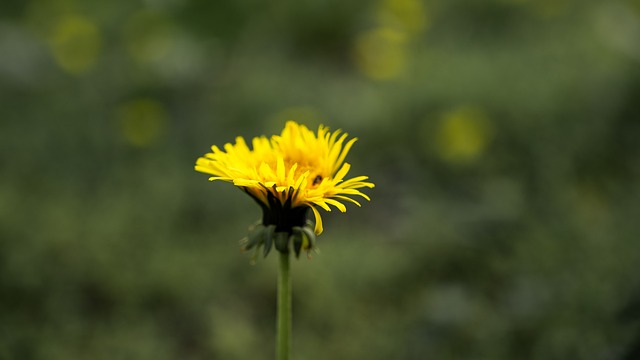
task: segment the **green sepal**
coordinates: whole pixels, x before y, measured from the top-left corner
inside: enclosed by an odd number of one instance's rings
[[[247,241],[244,245],[244,250],[248,250],[255,247],[259,247],[263,240],[263,234],[266,228],[261,224],[257,224],[250,229],[248,234]]]
[[[270,251],[273,245],[273,241],[276,227],[275,225],[268,225],[263,233],[263,238],[264,243],[263,256],[266,257]]]
[[[316,241],[317,237],[312,227],[306,226],[305,226],[300,229],[305,237],[306,243],[303,243],[303,249],[307,250],[311,250],[316,248]]]
[[[259,250],[259,248],[257,245],[252,252],[251,259],[250,258],[250,263],[251,265],[255,265],[256,264]]]
[[[239,240],[240,247],[243,252],[247,250],[246,244],[247,246],[248,242],[248,236],[247,238],[246,236]]]
[[[295,226],[293,227],[292,228],[292,234],[290,237],[291,242],[293,243],[294,253],[295,251],[296,258],[298,258],[301,250],[303,246],[303,240],[304,234],[302,233],[302,229],[299,227]]]
[[[288,253],[289,249],[288,246],[289,234],[286,232],[276,232],[275,235],[275,239],[274,239],[276,249],[282,253]]]

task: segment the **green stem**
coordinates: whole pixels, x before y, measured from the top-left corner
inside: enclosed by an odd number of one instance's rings
[[[290,270],[290,257],[289,253],[279,252],[279,262],[278,287],[277,310],[277,337],[276,360],[290,360],[291,339],[292,297]]]

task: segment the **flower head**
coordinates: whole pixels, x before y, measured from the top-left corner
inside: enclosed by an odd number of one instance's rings
[[[212,175],[209,180],[221,180],[231,182],[243,190],[259,203],[263,210],[262,226],[275,226],[275,231],[292,233],[294,227],[303,227],[306,223],[306,214],[310,208],[315,218],[314,232],[319,235],[323,231],[322,220],[317,207],[331,212],[331,205],[345,213],[346,208],[343,202],[350,202],[360,206],[351,196],[360,196],[369,200],[368,196],[358,190],[365,187],[372,188],[374,184],[366,181],[368,176],[359,176],[349,179],[345,179],[350,167],[344,160],[356,138],[346,141],[348,134],[338,130],[331,133],[327,127],[321,125],[315,133],[305,126],[289,120],[281,134],[267,138],[263,136],[253,138],[251,150],[242,137],[237,137],[235,144],[226,143],[221,151],[217,146],[212,146],[212,151],[197,160],[195,170],[204,173]]]

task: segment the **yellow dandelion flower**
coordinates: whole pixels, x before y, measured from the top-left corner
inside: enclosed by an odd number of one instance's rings
[[[331,133],[327,127],[321,125],[315,133],[305,126],[289,120],[281,134],[267,138],[263,136],[253,138],[250,148],[242,137],[237,137],[235,144],[227,143],[222,149],[212,145],[212,151],[197,159],[195,170],[204,173],[212,175],[209,180],[220,180],[231,182],[243,190],[259,203],[263,210],[262,226],[275,226],[275,232],[294,234],[297,229],[305,226],[307,213],[310,208],[315,218],[314,233],[318,235],[323,231],[322,220],[317,208],[331,211],[330,205],[343,212],[347,211],[343,202],[351,202],[359,206],[361,204],[351,197],[358,195],[370,201],[368,196],[357,189],[374,187],[373,183],[367,182],[368,176],[361,176],[345,179],[351,165],[343,161],[357,138],[347,140],[348,134],[338,130]]]

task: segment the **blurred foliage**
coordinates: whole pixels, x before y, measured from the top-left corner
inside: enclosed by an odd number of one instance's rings
[[[640,1],[515,0],[409,0],[343,1],[169,0],[125,1],[32,0],[0,2],[0,359],[271,359],[274,353],[275,265],[272,256],[252,267],[236,242],[261,213],[251,200],[228,184],[211,184],[193,169],[194,160],[214,144],[280,131],[286,119],[344,129],[360,139],[350,154],[354,174],[369,174],[378,187],[369,192],[373,201],[342,216],[327,215],[320,256],[294,262],[294,357],[300,359],[636,359],[640,357],[640,282],[635,272],[640,259],[640,111]]]

